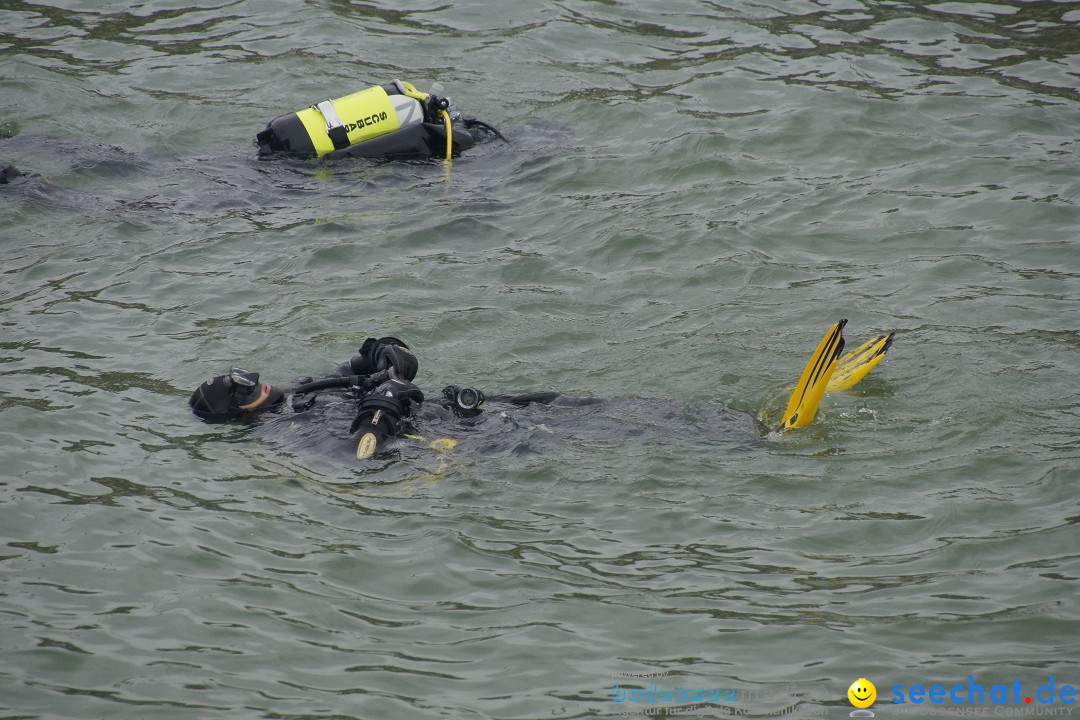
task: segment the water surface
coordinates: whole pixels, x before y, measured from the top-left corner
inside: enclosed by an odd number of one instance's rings
[[[1068,2],[539,2],[283,2],[10,2],[0,8],[0,159],[27,174],[0,189],[0,573],[0,717],[610,718],[629,708],[612,700],[613,686],[732,689],[733,701],[637,704],[673,710],[847,717],[846,687],[861,676],[877,683],[879,715],[891,714],[891,686],[963,682],[1077,685],[1079,393],[1080,11]],[[405,337],[421,358],[420,386],[431,396],[450,381],[496,391],[558,390],[582,396],[660,398],[673,415],[628,414],[655,432],[551,433],[532,425],[506,444],[463,432],[449,456],[416,449],[366,466],[320,451],[283,427],[205,426],[189,414],[185,397],[204,378],[241,363],[282,384],[333,368],[372,334]],[[258,161],[250,139],[272,116],[394,78],[444,85],[462,111],[496,124],[515,142],[482,146],[454,162],[448,180],[440,163]],[[844,316],[852,342],[895,329],[891,357],[855,390],[828,398],[815,425],[801,433],[712,441],[701,427],[717,404],[754,417],[768,416],[827,326]]]

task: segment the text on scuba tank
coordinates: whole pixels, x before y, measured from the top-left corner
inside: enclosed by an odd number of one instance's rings
[[[360,119],[352,123],[345,124],[344,126],[347,132],[351,132],[355,130],[375,124],[386,120],[388,116],[386,110]]]

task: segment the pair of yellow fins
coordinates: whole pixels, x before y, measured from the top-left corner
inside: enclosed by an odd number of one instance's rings
[[[842,319],[831,327],[817,347],[801,375],[782,416],[778,431],[782,432],[789,429],[803,427],[811,423],[825,393],[851,388],[881,361],[892,344],[895,333],[879,336],[866,342],[841,357],[845,344],[842,332],[848,320]]]

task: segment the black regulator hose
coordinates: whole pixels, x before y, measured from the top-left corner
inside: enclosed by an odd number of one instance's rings
[[[364,390],[368,390],[394,377],[393,369],[389,368],[380,372],[367,376],[358,375],[338,376],[330,377],[303,383],[293,388],[289,392],[295,395],[303,395],[322,390],[344,388],[358,387]]]

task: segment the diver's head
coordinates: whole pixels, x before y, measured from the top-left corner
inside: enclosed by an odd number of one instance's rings
[[[194,413],[205,420],[212,421],[226,420],[240,416],[246,413],[253,413],[280,407],[285,399],[283,392],[267,383],[259,383],[259,373],[233,367],[229,374],[213,377],[201,384],[193,393],[189,401],[189,405]]]
[[[471,387],[459,387],[452,384],[443,389],[442,394],[452,412],[461,417],[468,418],[476,417],[482,412],[480,408],[486,398],[481,391]]]

